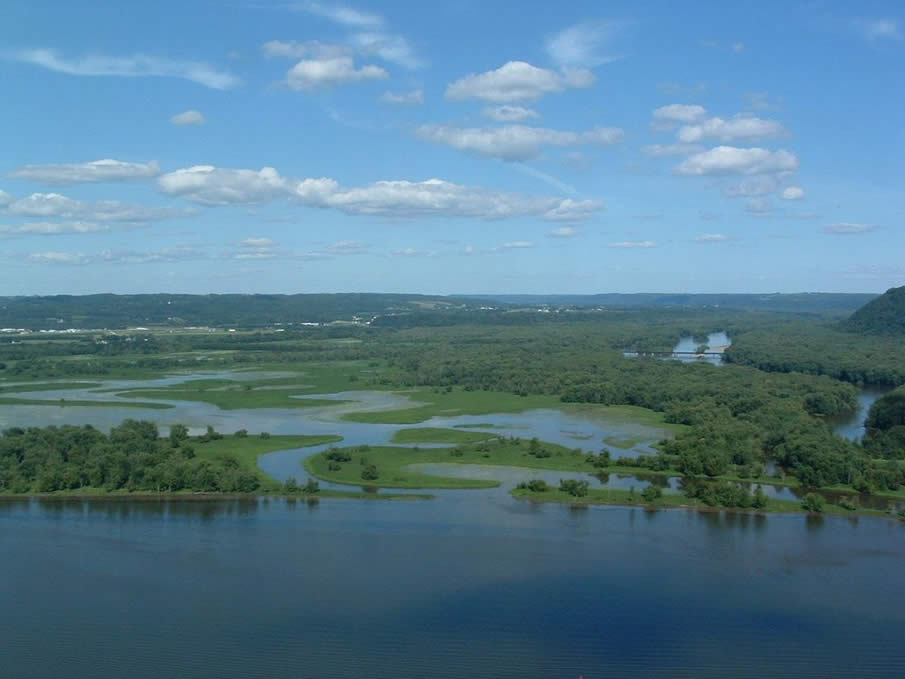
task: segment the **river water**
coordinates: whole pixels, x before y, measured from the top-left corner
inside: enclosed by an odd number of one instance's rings
[[[0,500],[0,677],[35,677],[388,677],[696,677],[905,677],[905,579],[905,525],[893,520],[670,511],[648,512],[637,508],[537,505],[513,500],[506,491],[520,476],[560,478],[570,474],[481,467],[424,465],[424,472],[481,475],[504,482],[497,490],[437,491],[435,500],[422,502],[231,500],[201,502]],[[387,442],[397,426],[341,422],[338,414],[359,407],[347,404],[298,410],[220,411],[205,404],[189,403],[172,410],[28,406],[3,406],[0,425],[55,421],[90,422],[102,427],[133,417],[275,433],[341,433],[349,444]],[[639,435],[645,428],[554,410],[473,418],[437,418],[422,427],[492,422],[505,428],[491,430],[598,450],[604,437]],[[299,461],[317,448],[264,455],[260,467],[277,478],[303,475]],[[337,395],[338,399],[361,399],[368,408],[400,407],[404,398],[368,392]],[[610,475],[607,485],[644,487],[645,480]]]

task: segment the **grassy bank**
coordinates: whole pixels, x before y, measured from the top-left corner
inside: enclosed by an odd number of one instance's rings
[[[650,502],[643,499],[639,493],[623,489],[589,489],[587,495],[580,497],[552,488],[546,491],[537,492],[526,489],[516,488],[511,491],[511,495],[516,499],[540,503],[554,503],[578,506],[600,505],[637,506],[652,510],[681,508],[708,511],[717,511],[721,510],[745,513],[785,513],[808,514],[798,501],[784,500],[769,498],[766,507],[762,509],[739,508],[712,506],[677,493],[665,493],[659,498]],[[848,510],[835,504],[825,504],[822,514],[841,516],[881,516],[894,517],[894,515],[878,510],[860,508],[855,510]]]
[[[262,455],[277,451],[316,446],[341,441],[343,437],[335,435],[273,435],[268,438],[257,436],[247,436],[243,437],[227,436],[221,439],[204,442],[192,438],[191,444],[196,455],[201,458],[213,459],[224,456],[234,459],[241,469],[255,473],[261,482],[262,489],[275,490],[281,486],[277,481],[263,473],[257,465],[257,459]]]

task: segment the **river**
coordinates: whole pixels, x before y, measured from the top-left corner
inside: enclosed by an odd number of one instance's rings
[[[246,677],[499,678],[598,677],[905,677],[905,582],[899,572],[905,556],[905,524],[885,519],[734,514],[725,512],[647,511],[638,508],[537,505],[513,500],[506,491],[521,476],[560,478],[570,474],[455,465],[457,472],[503,480],[502,488],[436,492],[435,500],[422,502],[235,500],[212,501],[0,500],[0,659],[3,677]],[[398,426],[341,422],[337,416],[351,405],[292,410],[220,411],[206,404],[188,403],[172,410],[29,406],[3,406],[1,423],[75,421],[107,426],[126,417],[148,417],[163,422],[186,421],[200,428],[210,420],[225,433],[241,428],[279,433],[342,433],[350,444],[387,442]],[[658,433],[586,415],[549,410],[512,415],[436,419],[420,427],[492,422],[505,428],[492,430],[598,449],[604,437]],[[318,449],[301,449],[262,456],[259,466],[277,478],[303,474],[299,460]],[[335,398],[362,399],[368,408],[400,407],[400,396],[352,391]],[[607,485],[643,487],[644,479],[609,475]]]

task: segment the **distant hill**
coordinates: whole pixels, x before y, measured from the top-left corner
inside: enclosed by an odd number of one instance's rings
[[[905,286],[892,288],[881,296],[868,303],[853,313],[844,324],[845,329],[856,332],[879,334],[905,334]]]
[[[439,309],[464,310],[475,303],[450,297],[404,294],[337,293],[329,294],[265,295],[224,294],[214,295],[157,294],[127,295],[102,294],[78,296],[65,295],[49,296],[0,297],[0,328],[55,329],[76,328],[91,329],[145,326],[198,326],[251,328],[268,326],[278,323],[328,322],[340,320],[370,319],[373,315]]]
[[[508,304],[586,307],[652,307],[695,308],[716,307],[730,309],[768,311],[845,316],[876,297],[876,294],[814,293],[715,294],[644,293],[629,294],[607,293],[587,295],[460,295],[460,297],[489,300]]]

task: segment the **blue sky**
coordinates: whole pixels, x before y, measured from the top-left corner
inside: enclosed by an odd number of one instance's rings
[[[122,292],[324,292],[520,293],[881,291],[905,283],[905,7],[899,2],[722,3],[512,2],[467,0],[341,4],[327,1],[205,0],[133,2],[5,0],[0,10],[0,130],[0,294]]]

